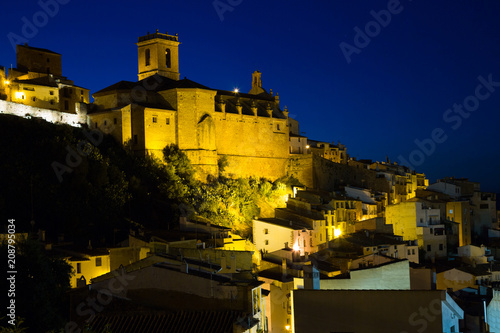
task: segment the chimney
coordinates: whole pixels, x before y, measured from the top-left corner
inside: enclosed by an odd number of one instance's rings
[[[89,240],[87,249],[90,250],[92,250],[91,240]]]

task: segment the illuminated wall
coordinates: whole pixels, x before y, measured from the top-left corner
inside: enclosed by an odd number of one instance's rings
[[[101,275],[105,274],[110,272],[110,259],[109,255],[105,255],[101,256],[87,256],[80,258],[76,257],[72,257],[66,260],[72,266],[74,274],[70,281],[72,288],[76,288],[79,279],[83,276],[86,280],[86,284],[90,284],[90,280]]]
[[[325,289],[350,290],[354,289],[373,290],[410,290],[410,278],[409,261],[405,260],[386,264],[381,266],[350,271],[350,278],[346,279],[334,278],[320,280],[320,289]]]
[[[81,127],[81,125],[87,123],[86,105],[82,104],[77,105],[76,114],[63,113],[58,111],[45,109],[17,103],[0,100],[0,114],[9,114],[21,117],[34,117],[41,118],[49,122],[56,123],[62,123],[77,127]]]
[[[462,246],[471,244],[471,237],[472,232],[471,227],[472,223],[471,214],[471,209],[469,201],[460,201],[456,202],[446,202],[446,215],[447,219],[457,223],[459,223],[459,246]]]

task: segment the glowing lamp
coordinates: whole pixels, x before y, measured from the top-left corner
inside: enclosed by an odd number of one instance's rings
[[[18,99],[22,99],[24,98],[24,94],[21,92],[17,91],[16,93],[15,91],[15,98]]]
[[[306,149],[309,149],[311,147],[308,145],[306,145]]]
[[[290,329],[290,325],[286,325],[285,327],[288,332]]]
[[[9,85],[10,83],[10,81],[6,80],[4,82],[5,85]]]
[[[336,238],[340,237],[342,233],[341,229],[334,228],[334,237]]]
[[[234,93],[238,93],[239,91],[239,89],[238,88],[234,88],[233,92],[234,90]]]
[[[299,251],[300,249],[299,244],[298,246],[298,241],[296,241],[293,246],[293,250],[295,251]]]

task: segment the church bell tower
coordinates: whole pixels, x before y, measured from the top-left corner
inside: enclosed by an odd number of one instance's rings
[[[138,79],[140,80],[156,74],[175,80],[179,80],[178,42],[178,38],[177,34],[174,36],[157,32],[150,35],[149,31],[146,36],[138,37]]]

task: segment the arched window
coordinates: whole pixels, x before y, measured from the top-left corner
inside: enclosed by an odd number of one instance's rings
[[[171,53],[169,48],[168,47],[165,51],[166,61],[166,67],[169,68],[171,67]]]
[[[150,64],[150,50],[148,49],[146,49],[145,54],[145,66],[149,66]]]

